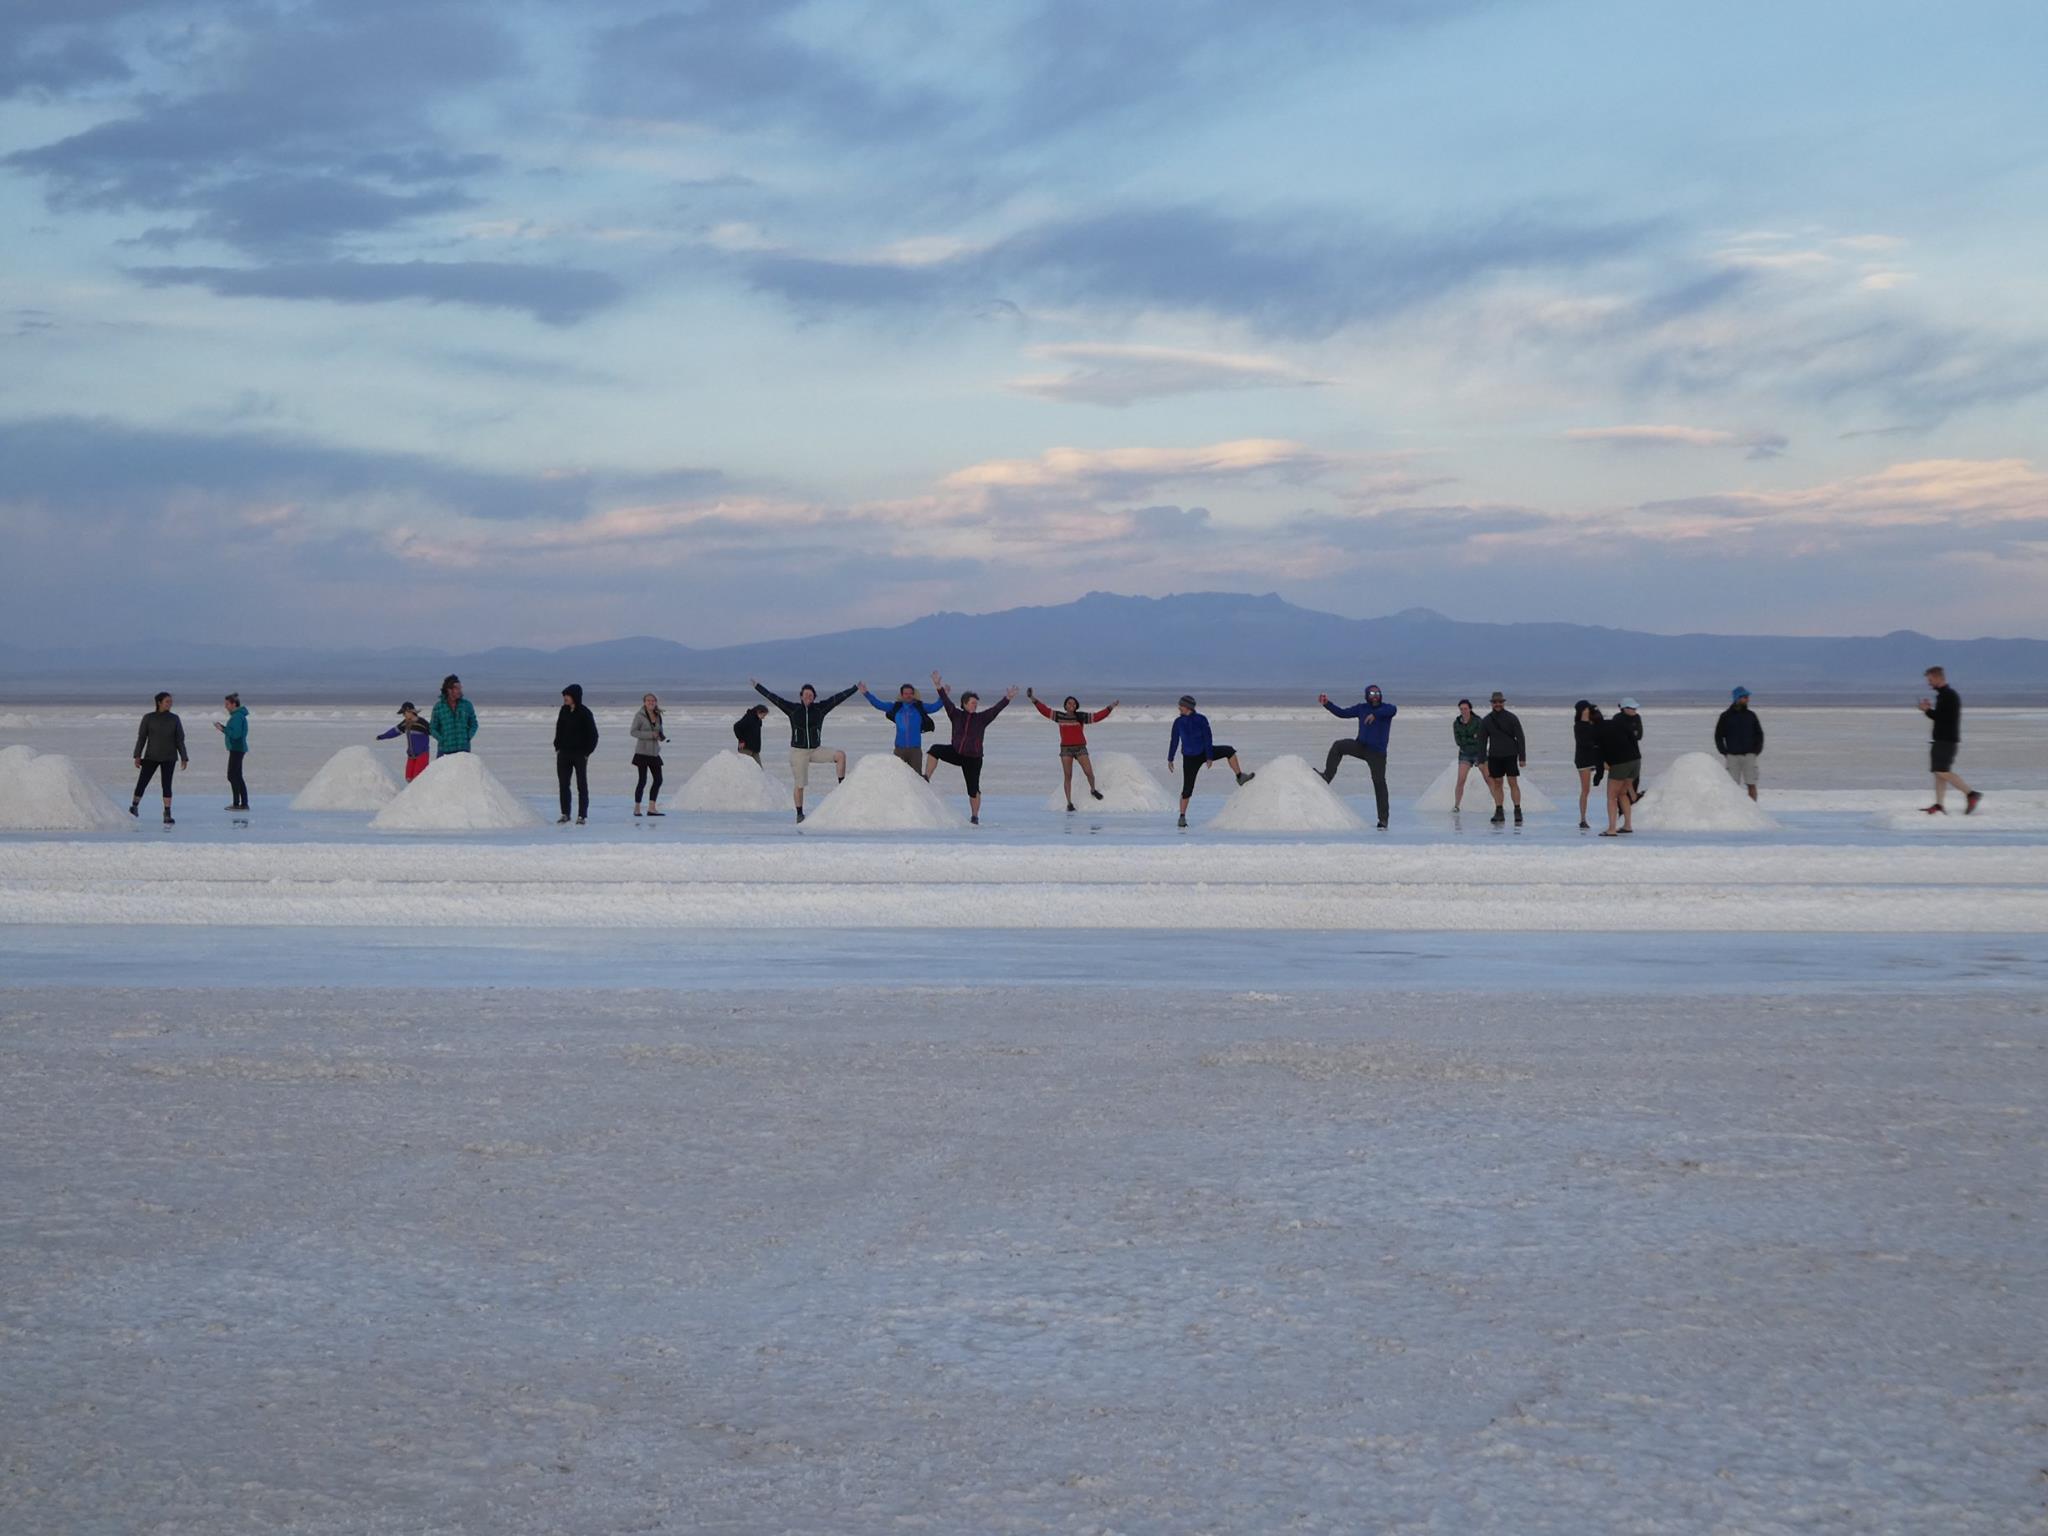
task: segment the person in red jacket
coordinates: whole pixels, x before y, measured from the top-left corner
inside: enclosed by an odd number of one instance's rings
[[[1121,702],[1114,700],[1102,709],[1092,713],[1083,712],[1077,697],[1068,695],[1057,712],[1037,698],[1033,689],[1027,687],[1026,694],[1041,715],[1055,722],[1059,728],[1060,755],[1064,796],[1068,813],[1074,812],[1072,781],[1074,767],[1078,763],[1086,779],[1092,799],[1103,800],[1092,769],[1085,733],[1085,725],[1102,722]]]

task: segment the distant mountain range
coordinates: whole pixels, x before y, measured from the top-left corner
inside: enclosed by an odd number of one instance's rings
[[[1873,637],[1662,635],[1560,623],[1475,623],[1416,607],[1378,619],[1349,619],[1293,605],[1277,597],[1210,592],[1149,599],[1097,592],[1066,604],[981,614],[937,613],[898,626],[704,649],[643,636],[554,649],[501,648],[461,654],[422,649],[336,652],[226,645],[34,650],[0,647],[0,698],[25,700],[144,693],[161,686],[207,696],[228,686],[278,697],[424,697],[451,670],[475,691],[552,693],[571,680],[607,695],[681,689],[740,692],[753,674],[784,692],[809,679],[828,690],[862,677],[879,691],[940,668],[960,683],[992,690],[1013,681],[1046,691],[1251,692],[1353,695],[1370,680],[1395,693],[1482,694],[1496,686],[1534,700],[1620,694],[1717,698],[1735,683],[1780,696],[1896,695],[1919,688],[1923,667],[1939,660],[1965,695],[2027,699],[2048,694],[2048,641],[2024,639],[1937,640],[1909,630]]]

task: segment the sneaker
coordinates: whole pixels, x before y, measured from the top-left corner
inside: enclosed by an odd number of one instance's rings
[[[1494,812],[1490,819],[1490,824],[1504,824],[1506,820],[1505,810],[1497,806]]]
[[[977,826],[979,825],[979,819],[978,814],[970,815],[970,824]]]
[[[1100,801],[1105,798],[1102,792],[1091,788],[1090,794],[1093,799]]]
[[[1930,815],[1946,815],[1945,807],[1937,803],[1923,807],[1923,813]]]
[[[801,807],[797,807],[795,814],[795,819],[799,824],[803,822],[805,818],[805,812]]]
[[[650,806],[646,814],[650,817],[664,817],[666,813],[662,812],[656,806]]]
[[[128,810],[130,816],[139,818],[139,801],[132,802]]]
[[[1076,808],[1071,801],[1066,804],[1066,813],[1071,814],[1075,813]]]
[[[1236,775],[1236,783],[1241,786],[1249,782],[1256,777],[1255,772],[1243,772]]]
[[[1515,824],[1519,826],[1523,823],[1523,810],[1518,804],[1513,811],[1513,820]]]
[[[1589,823],[1583,819],[1578,824],[1580,830],[1586,830],[1590,829]]]
[[[1377,829],[1382,830],[1388,829],[1388,822],[1382,820],[1377,823]]]
[[[1966,797],[1965,816],[1973,814],[1983,797],[1981,793],[1973,790],[1967,793]]]
[[[559,825],[567,824],[570,819],[567,813],[559,816],[556,824]]]
[[[1454,803],[1452,810],[1452,815],[1460,814],[1462,810],[1461,804]]]
[[[575,818],[577,826],[585,825],[587,818],[584,816],[580,815]]]
[[[162,822],[166,827],[175,825],[174,819],[170,811],[167,810],[163,813]]]
[[[1178,827],[1181,829],[1186,829],[1188,825],[1187,819],[1184,813],[1179,815],[1178,820]]]

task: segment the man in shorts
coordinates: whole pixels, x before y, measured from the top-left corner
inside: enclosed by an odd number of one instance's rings
[[[1495,802],[1495,811],[1490,820],[1494,825],[1506,822],[1506,795],[1512,795],[1514,821],[1518,826],[1524,821],[1518,772],[1527,762],[1526,736],[1519,718],[1506,708],[1505,695],[1496,689],[1490,697],[1490,712],[1483,717],[1481,741],[1486,760],[1487,785]]]
[[[1739,686],[1732,690],[1732,703],[1717,720],[1714,735],[1716,750],[1722,755],[1727,772],[1735,783],[1746,788],[1749,798],[1754,802],[1758,797],[1759,773],[1758,761],[1764,746],[1764,730],[1750,705],[1750,691]]]
[[[1965,794],[1965,815],[1973,814],[1983,796],[1971,788],[1953,771],[1960,744],[1960,696],[1947,682],[1944,668],[1935,666],[1927,669],[1924,677],[1935,690],[1933,697],[1922,697],[1918,702],[1921,710],[1932,722],[1930,766],[1934,781],[1934,802],[1923,808],[1928,815],[1945,815],[1944,794],[1947,787],[1951,785]]]
[[[844,751],[823,748],[821,742],[822,721],[827,714],[865,686],[857,683],[822,701],[813,686],[807,683],[800,689],[798,701],[793,703],[771,692],[755,678],[752,685],[770,704],[782,711],[789,720],[791,731],[790,757],[797,822],[804,820],[804,796],[811,764],[815,757],[829,757],[834,763],[839,780],[843,782],[846,772],[846,757]]]

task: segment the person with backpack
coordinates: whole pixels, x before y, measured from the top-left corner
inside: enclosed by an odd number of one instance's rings
[[[1579,826],[1582,831],[1590,828],[1587,816],[1591,789],[1602,783],[1604,772],[1602,749],[1604,718],[1598,707],[1588,700],[1582,699],[1574,704],[1574,765],[1580,779]]]
[[[863,689],[865,699],[891,721],[895,728],[893,754],[922,776],[924,769],[923,735],[935,729],[935,712],[919,697],[915,684],[906,682],[900,686],[898,695],[894,701],[885,701]]]
[[[1376,684],[1366,687],[1361,704],[1339,708],[1324,694],[1318,694],[1318,702],[1333,716],[1358,720],[1357,739],[1339,739],[1330,745],[1322,775],[1327,783],[1332,782],[1343,758],[1349,756],[1362,759],[1368,766],[1374,787],[1379,829],[1386,830],[1389,820],[1389,794],[1385,770],[1391,722],[1398,706],[1384,701],[1381,689]]]
[[[822,748],[821,733],[825,716],[857,692],[865,692],[864,683],[859,682],[826,699],[820,699],[814,686],[808,683],[801,686],[798,701],[793,703],[773,693],[756,679],[751,679],[754,689],[787,717],[791,730],[790,763],[794,784],[793,793],[797,822],[804,821],[804,797],[810,765],[816,756],[828,756],[836,766],[839,782],[845,780],[847,760],[844,751]]]
[[[1934,782],[1934,802],[1922,809],[1929,815],[1945,815],[1944,792],[1951,785],[1965,793],[1965,815],[1974,814],[1983,797],[1953,771],[1960,745],[1961,696],[1947,682],[1944,667],[1934,666],[1925,670],[1925,679],[1936,690],[1932,698],[1922,697],[1919,701],[1919,709],[1932,722],[1930,764]]]
[[[641,707],[636,713],[630,727],[634,748],[632,762],[636,769],[633,816],[642,817],[642,796],[647,790],[651,778],[651,794],[647,795],[646,816],[664,817],[658,806],[663,779],[662,743],[666,740],[662,711],[656,695],[650,692],[644,695]]]
[[[1085,732],[1086,725],[1104,721],[1121,701],[1114,700],[1098,712],[1084,712],[1077,696],[1067,695],[1057,712],[1036,697],[1034,689],[1027,687],[1026,694],[1041,715],[1055,723],[1058,728],[1063,793],[1068,814],[1074,812],[1072,781],[1074,769],[1078,764],[1086,780],[1090,796],[1097,801],[1104,799],[1094,775]]]
[[[468,752],[479,725],[473,705],[464,697],[463,686],[458,676],[451,674],[444,679],[429,722],[429,731],[437,746],[437,757]]]
[[[432,739],[429,721],[419,715],[413,701],[405,701],[399,708],[400,722],[378,735],[377,740],[388,740],[404,735],[407,755],[404,773],[405,782],[409,784],[429,766]]]
[[[1524,820],[1518,774],[1527,762],[1526,737],[1518,717],[1507,709],[1505,695],[1497,689],[1490,696],[1490,711],[1482,719],[1482,744],[1485,755],[1487,784],[1495,804],[1491,824],[1503,824],[1506,820],[1506,798],[1512,796],[1514,824],[1521,825]]]
[[[137,816],[140,801],[153,776],[159,776],[163,804],[162,819],[165,826],[175,825],[172,810],[174,770],[190,764],[181,718],[172,711],[173,697],[168,691],[154,695],[154,709],[141,717],[133,753],[134,765],[139,773],[129,809],[131,817]]]
[[[224,703],[229,712],[225,721],[214,721],[215,729],[221,733],[228,756],[226,775],[231,791],[230,811],[249,811],[248,793],[242,767],[248,748],[248,712],[242,705],[238,694],[231,692],[225,696]]]
[[[1751,693],[1744,687],[1738,686],[1732,690],[1730,706],[1719,716],[1714,729],[1714,743],[1733,782],[1745,788],[1752,802],[1758,799],[1759,773],[1758,759],[1764,748],[1764,729],[1750,705]]]
[[[1191,695],[1182,695],[1177,702],[1178,713],[1170,736],[1168,764],[1170,773],[1177,754],[1182,759],[1183,787],[1179,805],[1178,827],[1187,828],[1186,813],[1199,772],[1212,761],[1227,761],[1238,785],[1242,786],[1256,777],[1255,773],[1242,771],[1235,747],[1215,743],[1209,720],[1197,710],[1197,700]]]
[[[1484,728],[1469,698],[1460,698],[1451,725],[1458,768],[1454,791],[1453,814],[1462,811],[1462,797],[1471,768],[1479,767],[1483,784],[1486,780],[1485,759],[1483,744]]]
[[[980,785],[986,729],[1014,698],[1018,690],[1013,684],[1001,699],[989,710],[980,710],[978,694],[971,690],[962,694],[956,705],[938,672],[931,673],[938,698],[948,717],[952,728],[951,745],[934,745],[929,751],[923,777],[929,782],[939,763],[943,762],[960,768],[970,801],[970,823],[978,826],[981,795]]]
[[[598,745],[599,731],[594,715],[583,702],[583,688],[573,683],[564,688],[553,741],[559,792],[560,813],[557,824],[567,824],[570,818],[570,785],[573,776],[577,793],[576,824],[586,825],[589,806],[588,764]]]

